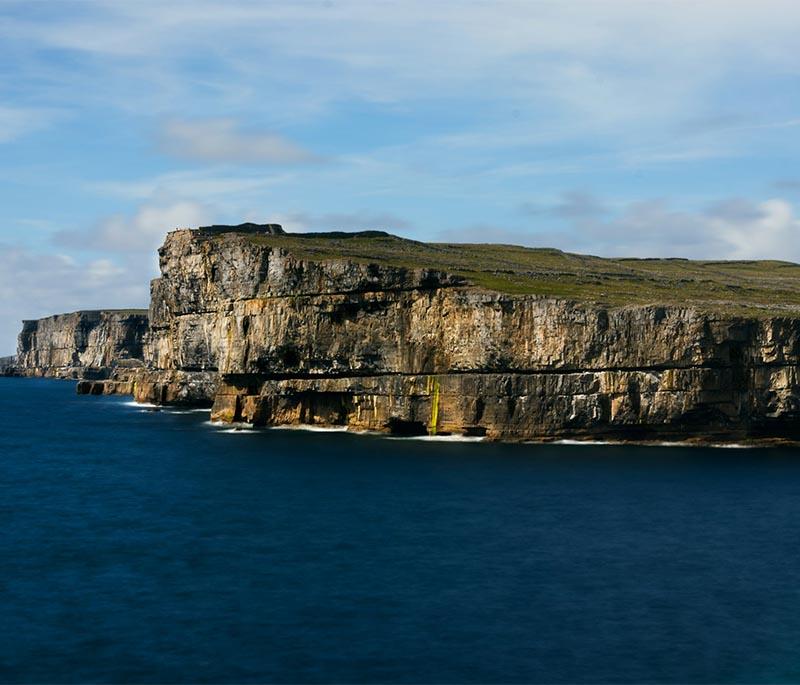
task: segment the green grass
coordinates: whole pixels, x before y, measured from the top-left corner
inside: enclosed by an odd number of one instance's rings
[[[431,268],[460,275],[476,287],[503,293],[544,295],[601,304],[612,307],[643,304],[686,305],[703,309],[750,316],[794,315],[800,313],[800,265],[782,261],[704,261],[677,259],[604,258],[568,253],[548,248],[528,248],[510,245],[443,243],[422,243],[387,235],[333,237],[323,234],[251,235],[246,238],[258,244],[284,248],[300,259],[319,260],[347,259],[358,262],[382,264],[408,268]]]

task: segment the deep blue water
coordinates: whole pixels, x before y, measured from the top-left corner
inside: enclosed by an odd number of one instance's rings
[[[800,682],[800,455],[797,451],[603,446],[547,446],[440,443],[300,431],[221,432],[200,413],[148,412],[115,398],[78,397],[70,382],[2,378],[0,388],[0,681],[12,682]]]

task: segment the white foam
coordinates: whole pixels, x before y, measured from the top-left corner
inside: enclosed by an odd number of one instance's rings
[[[390,440],[412,440],[434,442],[481,442],[485,440],[483,436],[449,435],[432,435],[406,436],[390,435],[379,431],[367,430],[349,430],[347,426],[322,426],[310,424],[286,424],[265,427],[269,430],[284,430],[326,433],[339,433],[348,432],[352,435],[380,437]],[[544,440],[525,441],[525,444],[544,445],[585,446],[590,447],[594,446],[625,445],[672,448],[677,447],[701,447],[719,449],[753,449],[760,446],[756,444],[728,443],[709,443],[689,441],[643,441],[583,440],[566,438],[552,441]],[[138,409],[140,413],[151,413],[154,408],[171,414],[210,413],[210,408],[175,409],[167,406],[133,401],[125,401],[121,405]],[[254,433],[259,432],[251,423],[235,423],[207,420],[202,424],[218,429],[222,433]]]
[[[217,428],[233,430],[253,429],[254,428],[253,424],[244,422],[231,422],[213,421],[209,420],[204,422],[204,425],[209,425]]]
[[[563,439],[559,440],[547,442],[538,442],[532,444],[547,444],[592,446],[615,445],[674,448],[704,448],[727,449],[750,449],[758,446],[754,444],[726,443],[708,443],[693,441],[603,441],[588,440]]]
[[[485,439],[481,436],[469,436],[453,434],[449,435],[435,435],[405,436],[391,435],[383,432],[371,430],[351,430],[346,426],[323,426],[311,424],[282,424],[284,425],[269,426],[268,430],[284,430],[329,433],[340,433],[347,432],[352,435],[380,437],[392,440],[412,440],[450,442],[479,442]]]
[[[315,432],[347,432],[348,430],[347,426],[321,426],[310,424],[285,424],[287,425],[270,426],[269,430],[291,430]]]
[[[203,422],[203,425],[211,426],[212,427],[219,428],[231,425],[230,423],[219,421],[208,420]]]
[[[194,409],[181,409],[165,408],[165,412],[171,414],[178,414],[182,415],[196,413],[201,413],[210,414],[210,408]]]
[[[709,443],[694,441],[661,441],[659,442],[651,442],[641,443],[647,446],[662,447],[704,448],[725,449],[750,449],[758,446],[753,444],[729,443]]]
[[[597,446],[621,444],[620,442],[609,441],[591,440],[563,439],[558,440],[542,442],[534,444],[553,444],[569,446]]]
[[[442,442],[480,442],[485,439],[481,436],[469,436],[452,434],[450,435],[430,435],[406,436],[388,435],[386,439],[395,440],[412,440],[419,441]]]
[[[208,413],[212,410],[208,407],[204,408],[183,408],[178,405],[162,405],[144,402],[138,402],[133,400],[118,403],[124,406],[144,410],[153,409],[157,409],[166,413],[175,414]]]

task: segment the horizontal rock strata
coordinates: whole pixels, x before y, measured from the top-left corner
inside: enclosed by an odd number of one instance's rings
[[[220,375],[215,372],[196,372],[138,369],[126,369],[117,367],[108,379],[86,379],[79,382],[77,388],[78,394],[103,395],[111,395],[118,394],[131,395],[139,402],[151,404],[192,406],[197,407],[211,407],[220,385]]]
[[[793,438],[800,418],[798,363],[800,359],[800,320],[792,318],[750,318],[708,314],[686,307],[640,306],[609,308],[538,296],[517,296],[476,289],[457,276],[434,270],[395,267],[341,259],[300,260],[285,249],[257,241],[242,232],[180,230],[170,234],[160,252],[161,277],[151,284],[150,331],[143,351],[148,369],[85,392],[131,392],[140,402],[213,404],[212,419],[261,425],[308,424],[407,434],[460,434],[507,440],[583,437],[736,439],[774,435]]]
[[[107,378],[120,369],[130,369],[142,366],[144,357],[144,339],[148,329],[147,311],[141,310],[109,310],[105,311],[82,311],[51,316],[41,319],[24,321],[22,331],[19,336],[16,360],[16,372],[21,375],[54,377],[59,378]]]

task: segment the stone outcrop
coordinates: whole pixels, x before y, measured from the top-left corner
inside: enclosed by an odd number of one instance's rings
[[[85,388],[85,392],[132,392],[138,401],[213,405],[212,418],[221,421],[244,421],[258,425],[309,424],[405,434],[460,434],[507,440],[603,437],[631,439],[687,438],[717,440],[775,436],[795,438],[800,432],[800,320],[793,318],[749,318],[706,313],[687,307],[643,306],[612,308],[532,295],[511,295],[472,288],[463,278],[435,270],[396,267],[342,259],[303,260],[281,247],[251,240],[247,233],[180,230],[169,234],[160,252],[161,275],[151,286],[150,330],[143,350],[147,369],[130,378]]]
[[[16,372],[20,375],[53,377],[58,378],[107,378],[117,373],[132,373],[133,368],[142,367],[144,355],[144,339],[148,329],[148,319],[146,310],[110,310],[106,311],[81,311],[25,321],[18,339],[18,348],[16,358]]]
[[[131,395],[141,402],[163,405],[180,405],[196,407],[211,407],[220,385],[220,377],[216,372],[208,371],[155,370],[142,368],[133,369],[118,365],[106,379],[90,378],[79,381],[77,388],[78,394],[98,395]]]
[[[250,222],[236,225],[213,225],[198,228],[199,232],[209,235],[227,233],[243,233],[269,235],[283,235],[285,233],[281,225],[277,224],[257,224]]]

